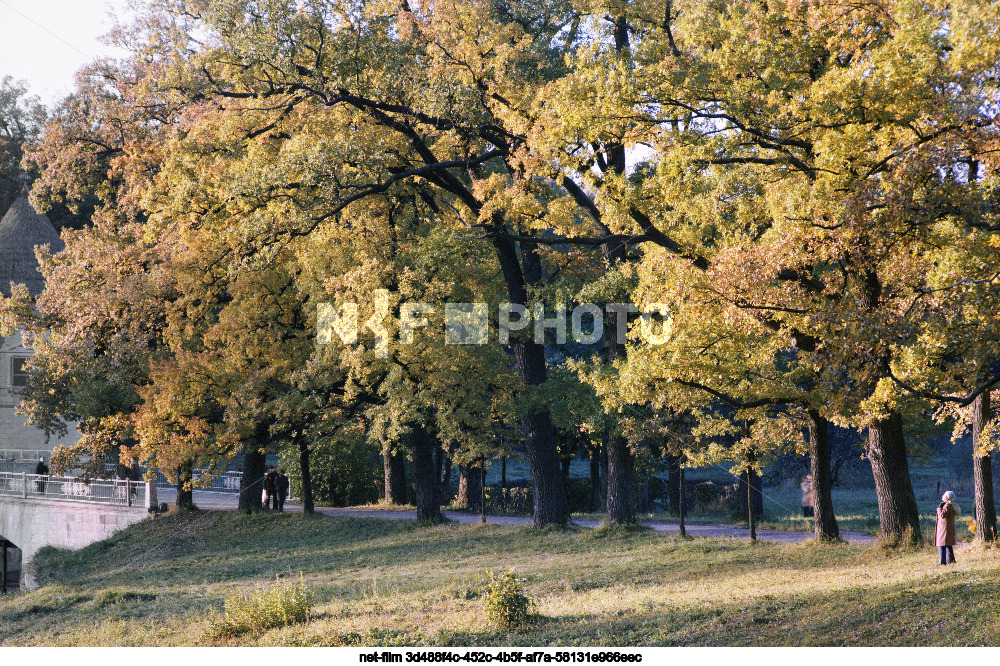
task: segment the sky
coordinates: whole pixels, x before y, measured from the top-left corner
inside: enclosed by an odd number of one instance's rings
[[[114,24],[108,13],[115,10],[121,18],[127,16],[127,0],[0,0],[0,76],[9,75],[16,79],[27,81],[30,93],[38,96],[45,105],[52,106],[74,89],[74,74],[86,64],[98,57],[124,55],[122,51],[103,44],[100,39]]]

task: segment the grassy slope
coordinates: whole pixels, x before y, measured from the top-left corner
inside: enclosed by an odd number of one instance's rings
[[[313,619],[306,624],[243,637],[237,645],[393,645],[996,645],[1000,643],[1000,550],[961,549],[956,567],[937,568],[933,549],[899,554],[852,546],[749,544],[733,540],[683,540],[647,532],[534,530],[499,525],[447,525],[423,529],[406,522],[300,516],[193,513],[149,520],[78,552],[48,550],[38,559],[42,589],[0,600],[0,644],[167,645],[206,643],[207,618],[231,592],[302,572],[318,602]],[[485,571],[512,568],[528,580],[527,592],[538,601],[539,618],[528,628],[514,633],[495,632],[486,626],[482,601],[475,596]]]

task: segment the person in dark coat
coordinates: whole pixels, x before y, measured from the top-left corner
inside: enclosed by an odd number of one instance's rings
[[[960,508],[954,501],[956,494],[952,491],[947,491],[942,496],[942,500],[936,512],[935,544],[939,550],[940,565],[955,563],[953,548],[956,542],[956,518],[961,512]]]
[[[264,478],[264,508],[268,509],[272,509],[272,501],[274,505],[274,509],[277,509],[276,481],[277,477],[277,472],[272,468],[268,468],[267,472]]]
[[[289,479],[283,469],[279,470],[275,481],[276,489],[277,511],[283,512],[284,503],[288,495],[290,484]]]
[[[49,468],[44,457],[40,457],[35,469],[35,474],[41,476],[36,482],[36,491],[44,495],[46,488],[46,478],[49,474]]]

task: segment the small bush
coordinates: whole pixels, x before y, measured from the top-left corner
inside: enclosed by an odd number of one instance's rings
[[[94,599],[94,605],[101,609],[111,605],[133,602],[148,602],[156,599],[156,594],[134,592],[130,590],[118,588],[109,588],[98,593]]]
[[[210,635],[216,638],[232,637],[251,632],[262,632],[269,629],[307,621],[312,607],[311,595],[301,578],[297,585],[290,585],[278,583],[267,588],[257,587],[251,592],[242,592],[226,597],[224,613],[210,620]]]
[[[483,594],[488,618],[495,627],[504,629],[522,626],[528,621],[536,604],[524,592],[522,585],[522,580],[516,577],[513,569],[505,574],[497,575],[493,571],[488,572],[490,580],[483,590]]]

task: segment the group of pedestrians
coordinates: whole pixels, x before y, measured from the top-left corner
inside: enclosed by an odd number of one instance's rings
[[[262,500],[265,508],[270,510],[272,509],[278,512],[284,512],[284,504],[289,492],[290,483],[288,477],[283,469],[276,469],[269,466],[264,477],[264,484]]]

